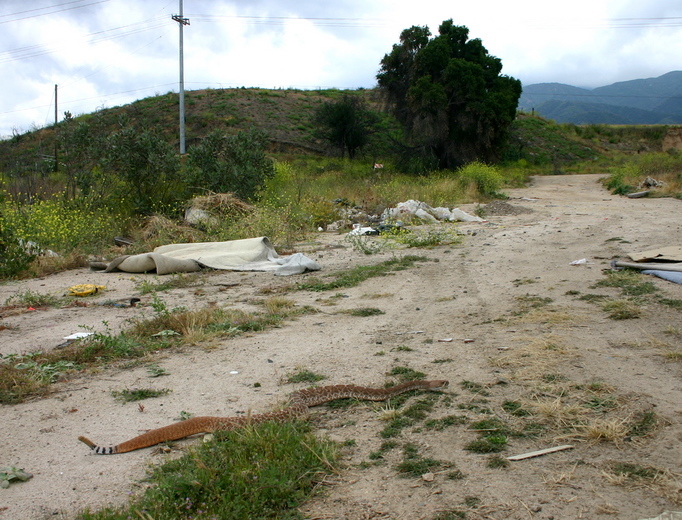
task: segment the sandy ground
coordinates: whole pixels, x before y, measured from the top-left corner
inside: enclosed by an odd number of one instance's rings
[[[76,439],[83,434],[103,444],[117,444],[147,429],[169,424],[184,410],[200,416],[269,411],[302,385],[285,384],[286,375],[304,367],[327,377],[323,384],[382,386],[391,367],[405,366],[425,372],[430,379],[450,379],[450,405],[438,404],[430,418],[464,413],[470,421],[486,417],[470,406],[478,397],[460,386],[463,380],[486,386],[485,404],[506,421],[514,420],[500,406],[506,400],[537,398],[537,385],[522,371],[533,363],[522,352],[537,343],[560,345],[561,355],[548,361],[547,373],[560,374],[570,388],[597,382],[608,390],[623,418],[654,409],[660,424],[654,433],[636,441],[618,443],[557,438],[561,432],[534,438],[511,438],[505,456],[572,442],[574,449],[510,464],[505,470],[488,468],[488,456],[463,450],[478,435],[463,424],[439,430],[407,429],[397,441],[415,443],[423,454],[450,465],[427,480],[399,478],[394,467],[401,459],[400,448],[387,453],[384,464],[359,466],[383,442],[378,433],[384,426],[375,406],[361,405],[341,410],[316,408],[311,420],[319,433],[340,441],[354,439],[355,446],[343,449],[344,471],[302,509],[314,519],[434,518],[449,511],[469,511],[467,518],[554,519],[593,518],[643,519],[653,517],[666,510],[682,510],[682,491],[674,480],[660,485],[619,485],[606,475],[612,461],[636,463],[679,473],[682,469],[682,363],[665,358],[663,352],[681,346],[680,311],[660,305],[646,306],[640,319],[613,321],[596,305],[568,293],[619,295],[618,289],[592,289],[612,258],[675,243],[682,237],[682,201],[670,199],[629,199],[608,194],[593,176],[537,177],[529,188],[508,191],[509,203],[532,211],[516,215],[489,216],[487,223],[458,225],[466,237],[460,245],[408,251],[436,260],[389,277],[369,280],[331,300],[332,294],[292,292],[285,296],[323,311],[287,323],[284,327],[160,355],[138,366],[87,372],[57,384],[49,397],[0,408],[0,466],[14,465],[34,474],[32,479],[0,491],[0,519],[72,518],[81,507],[120,503],[139,488],[148,466],[165,459],[150,449],[109,457],[96,456]],[[61,295],[74,283],[105,284],[107,291],[88,300],[89,306],[11,313],[2,317],[0,351],[3,355],[53,348],[67,335],[85,329],[118,331],[128,319],[151,314],[148,295],[137,308],[111,308],[94,303],[137,296],[136,283],[145,276],[95,273],[85,269],[0,286],[0,302],[25,290]],[[169,307],[215,304],[254,308],[250,300],[263,298],[258,289],[292,283],[266,273],[208,273],[203,286],[158,293]],[[308,254],[328,272],[385,260],[399,253],[389,252],[368,256],[347,247],[343,235],[321,234]],[[134,387],[170,388],[173,393],[145,401],[143,413],[136,403],[119,404],[110,391]],[[531,295],[553,300],[546,310],[517,316],[519,299]],[[665,297],[682,299],[682,286],[651,277]],[[360,319],[341,311],[361,307],[378,307],[384,314]],[[153,380],[146,370],[153,361],[170,374]],[[455,467],[465,475],[461,480],[447,478]],[[584,258],[588,264],[572,267],[569,262]],[[563,319],[549,319],[547,309]]]

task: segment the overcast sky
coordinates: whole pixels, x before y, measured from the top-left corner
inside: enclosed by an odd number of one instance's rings
[[[184,73],[186,90],[235,87],[296,88],[372,88],[381,58],[399,41],[400,31],[413,25],[427,25],[435,35],[441,21],[452,18],[455,24],[468,27],[470,38],[480,38],[490,54],[502,59],[504,73],[525,83],[558,82],[584,87],[595,87],[632,79],[655,77],[673,70],[682,70],[682,2],[675,0],[573,0],[567,3],[542,0],[493,1],[421,0],[184,0],[184,15],[191,23],[184,27]],[[180,12],[178,0],[0,0],[0,137],[6,137],[54,122],[54,87],[57,83],[59,120],[67,110],[76,115],[179,89],[179,24],[170,17]]]

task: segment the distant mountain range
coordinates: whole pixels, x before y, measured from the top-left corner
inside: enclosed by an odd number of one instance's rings
[[[590,124],[682,124],[682,71],[673,71],[656,78],[640,79],[615,83],[611,85],[590,89],[581,88],[559,83],[542,83],[523,86],[523,92],[519,101],[519,109],[528,112],[532,112],[561,123]]]

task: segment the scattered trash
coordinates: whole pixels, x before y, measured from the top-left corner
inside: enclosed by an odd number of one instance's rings
[[[171,329],[166,329],[152,335],[151,337],[162,337],[175,336],[180,335],[179,333]]]
[[[132,298],[128,299],[115,301],[113,300],[109,300],[99,303],[99,305],[104,306],[108,306],[112,307],[121,308],[136,307],[136,304],[140,302],[140,298]]]
[[[651,261],[682,262],[682,246],[667,246],[641,252],[636,252],[628,253],[628,256],[635,262]]]
[[[438,342],[452,342],[453,340],[453,338],[442,338],[444,339],[439,339]]]
[[[378,235],[380,232],[372,227],[364,227],[359,224],[353,224],[353,229],[347,234],[354,236],[359,236]]]
[[[522,460],[536,457],[552,453],[566,450],[571,449],[575,446],[571,445],[562,445],[554,447],[535,451],[508,457],[507,456],[507,460],[514,461]]]
[[[642,191],[633,193],[629,193],[628,192],[627,197],[633,199],[647,197],[651,192],[651,190],[644,190],[646,191]]]
[[[89,332],[78,332],[73,334],[72,334],[65,337],[62,339],[67,340],[74,341],[83,338],[88,337],[94,334],[95,333]]]
[[[682,284],[682,246],[669,246],[641,252],[628,253],[628,255],[634,262],[622,261],[612,261],[610,266],[614,269],[623,268],[639,269],[645,274],[653,275],[658,277],[678,284]]]
[[[647,177],[646,179],[639,184],[639,188],[649,188],[664,187],[666,183],[665,182],[656,180],[651,177]]]
[[[16,481],[27,481],[34,476],[33,475],[13,466],[8,467],[0,467],[0,488],[5,489],[9,488],[10,484]]]
[[[88,284],[79,284],[73,286],[68,289],[70,295],[79,297],[83,297],[93,295],[97,293],[106,289],[106,287],[102,285]]]
[[[239,372],[235,370],[231,371],[230,370],[230,374],[235,375],[239,374]]]
[[[463,340],[464,343],[471,343],[475,341],[476,340],[468,338]]]
[[[484,222],[484,219],[469,214],[457,208],[452,209],[441,207],[434,208],[423,202],[412,200],[398,203],[395,208],[387,208],[382,214],[381,218],[382,222],[399,218],[414,217],[431,222],[446,221]]]
[[[587,259],[586,258],[582,258],[582,259],[572,261],[569,265],[584,265],[588,263]]]
[[[121,237],[117,236],[118,237],[114,237],[114,243],[118,246],[129,246],[133,244],[133,240],[125,237]]]

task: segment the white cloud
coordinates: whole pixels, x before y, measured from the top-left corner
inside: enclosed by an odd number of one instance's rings
[[[490,53],[503,60],[503,72],[529,83],[554,81],[592,87],[624,80],[656,76],[679,68],[677,52],[682,35],[680,3],[612,0],[578,0],[562,4],[540,0],[498,3],[421,0],[416,9],[414,0],[249,0],[185,0],[184,10],[191,23],[185,27],[185,88],[241,86],[316,88],[321,87],[357,88],[374,86],[380,60],[398,40],[401,31],[412,25],[428,25],[435,35],[442,20],[452,18],[456,24],[468,26],[471,38],[480,38]],[[62,108],[78,114],[178,88],[178,24],[170,19],[178,10],[178,0],[111,0],[81,8],[13,21],[12,13],[27,10],[25,2],[2,1],[0,7],[0,135],[8,135],[13,127],[23,128],[49,123],[54,84],[59,84]],[[33,0],[31,9],[56,5],[55,0]]]

